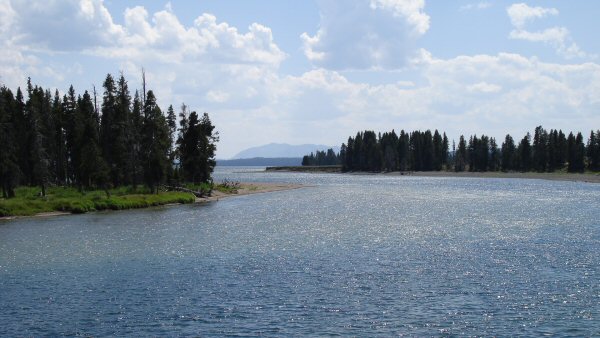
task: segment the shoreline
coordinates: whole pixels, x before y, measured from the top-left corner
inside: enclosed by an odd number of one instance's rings
[[[215,201],[219,201],[220,199],[241,196],[282,191],[298,189],[301,188],[306,187],[306,185],[295,184],[279,183],[240,183],[240,189],[235,193],[229,194],[218,191],[213,191],[211,196],[207,197],[200,198],[196,198],[196,203],[206,203]]]
[[[333,173],[351,175],[370,175],[420,177],[446,177],[469,178],[501,178],[524,179],[537,179],[555,181],[582,182],[589,183],[600,183],[600,173],[576,173],[554,172],[541,173],[535,172],[503,172],[499,171],[493,172],[471,172],[465,171],[461,172],[447,171],[418,171],[402,172],[398,171],[390,172],[342,172],[341,167],[335,166],[330,166],[318,167],[312,166],[306,167],[298,166],[296,167],[267,167],[264,172],[284,172],[295,173],[299,172],[308,173],[323,173],[328,174]]]
[[[390,176],[403,176],[401,175],[420,177],[447,177],[470,178],[500,178],[523,179],[534,179],[556,181],[581,182],[590,183],[600,183],[600,174],[586,173],[548,173],[526,172],[522,173],[518,172],[461,172],[434,171],[430,172],[412,172],[408,174],[399,172],[382,173],[383,175]]]
[[[307,185],[279,183],[240,183],[240,187],[237,192],[229,194],[214,190],[213,191],[210,197],[196,198],[193,203],[206,203],[219,201],[220,199],[232,197],[274,192],[290,190],[306,187]],[[60,211],[50,211],[24,216],[19,215],[9,216],[4,216],[0,217],[0,221],[6,221],[24,218],[34,218],[58,216],[70,215],[74,215],[75,213]],[[169,203],[164,205],[148,206],[147,208],[171,206],[176,205],[181,205],[186,203]],[[120,210],[101,210],[104,211],[122,211]],[[94,213],[99,211],[90,211]],[[130,209],[121,209],[124,210],[132,210]],[[138,209],[146,209],[144,208],[135,208]]]

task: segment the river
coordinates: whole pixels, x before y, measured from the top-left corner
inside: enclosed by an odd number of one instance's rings
[[[367,175],[267,173],[251,168],[216,168],[216,182],[224,178],[248,182],[278,182],[306,184],[302,189],[227,198],[213,203],[38,218],[26,218],[0,222],[0,336],[197,336],[226,335],[249,336],[341,335],[345,336],[438,335],[528,336],[550,334],[565,336],[600,335],[600,184],[519,179],[398,177]]]

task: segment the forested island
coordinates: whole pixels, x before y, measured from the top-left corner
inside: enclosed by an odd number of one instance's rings
[[[0,182],[2,194],[0,216],[11,214],[23,204],[17,193],[20,188],[24,199],[35,200],[37,196],[48,201],[47,195],[62,196],[49,209],[54,210],[83,211],[110,208],[138,207],[157,204],[194,201],[194,196],[188,193],[174,192],[156,197],[139,195],[158,194],[159,190],[184,190],[176,187],[187,186],[189,191],[209,191],[213,188],[211,174],[215,165],[217,135],[207,113],[199,114],[182,104],[179,113],[179,123],[172,104],[163,113],[152,90],[146,90],[145,75],[141,92],[137,89],[132,97],[126,80],[122,74],[116,79],[109,73],[102,84],[103,94],[99,97],[95,89],[77,94],[72,85],[65,95],[34,85],[29,78],[24,92],[20,87],[14,92],[5,86],[0,87]],[[83,198],[87,191],[89,199]],[[105,198],[98,191],[104,192]]]
[[[517,143],[508,133],[500,147],[493,137],[472,135],[467,141],[464,136],[460,136],[457,146],[453,140],[451,149],[445,132],[441,134],[436,130],[416,131],[408,133],[403,130],[398,134],[394,131],[377,134],[373,131],[358,132],[355,137],[349,137],[346,143],[342,144],[340,152],[336,154],[332,149],[309,154],[303,157],[303,166],[323,166],[340,165],[343,172],[443,171],[465,172],[546,172],[565,171],[571,173],[581,173],[587,170],[594,172],[600,171],[600,130],[591,132],[586,145],[581,131],[576,134],[570,132],[567,137],[561,130],[545,130],[541,125],[535,128],[533,137],[528,133]]]

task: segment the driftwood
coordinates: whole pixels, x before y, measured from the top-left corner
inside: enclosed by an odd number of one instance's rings
[[[211,194],[212,190],[207,192],[205,191],[197,191],[178,186],[170,186],[164,185],[163,188],[168,191],[179,191],[191,193],[196,197],[198,198],[202,198],[206,196]]]

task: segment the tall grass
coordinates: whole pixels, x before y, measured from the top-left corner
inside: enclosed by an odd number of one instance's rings
[[[192,203],[196,200],[192,194],[181,192],[162,192],[158,194],[149,194],[149,190],[144,187],[122,187],[110,190],[108,195],[102,190],[80,192],[76,189],[67,187],[53,187],[48,189],[45,197],[40,196],[38,188],[26,187],[20,187],[15,190],[16,197],[9,199],[0,199],[0,216],[26,216],[46,212],[63,211],[61,212],[82,213],[103,210],[118,210],[147,207],[175,203]]]

